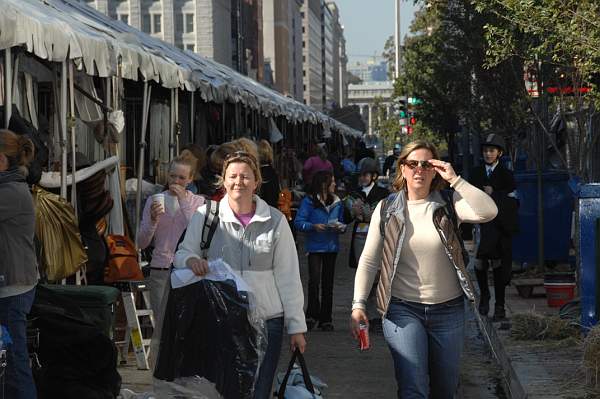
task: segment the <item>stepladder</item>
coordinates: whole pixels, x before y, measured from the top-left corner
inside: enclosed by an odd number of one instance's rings
[[[116,343],[119,348],[120,358],[121,364],[127,363],[127,358],[130,346],[132,345],[138,369],[143,370],[149,370],[149,364],[148,360],[150,353],[150,345],[151,339],[143,336],[143,328],[141,320],[146,318],[153,330],[155,326],[155,321],[153,312],[150,306],[150,291],[145,281],[124,281],[117,283],[117,287],[121,290],[123,305],[127,321],[125,329],[124,340]],[[143,302],[143,309],[136,303],[136,299],[138,303]]]

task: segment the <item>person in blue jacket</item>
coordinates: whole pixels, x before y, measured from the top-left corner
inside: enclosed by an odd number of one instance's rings
[[[339,235],[345,231],[346,226],[343,222],[343,203],[335,193],[336,184],[333,174],[329,171],[319,171],[313,176],[310,193],[302,201],[294,222],[297,231],[305,232],[305,249],[308,253],[309,274],[308,293],[308,306],[306,312],[306,323],[309,330],[317,325],[324,331],[330,331],[334,329],[332,322],[332,309],[334,276],[336,256],[339,250]],[[321,296],[319,296],[319,285],[321,285]]]

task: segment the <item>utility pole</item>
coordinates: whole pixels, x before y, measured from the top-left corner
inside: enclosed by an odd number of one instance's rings
[[[400,72],[400,25],[401,22],[400,17],[400,0],[395,0],[395,66],[394,77],[396,80],[399,76]]]

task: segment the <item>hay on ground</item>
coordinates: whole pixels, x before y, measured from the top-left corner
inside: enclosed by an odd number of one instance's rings
[[[600,388],[600,325],[591,329],[584,340],[583,345],[584,350],[583,355],[583,366],[586,372],[586,379],[589,385],[595,388]]]
[[[512,317],[511,336],[516,339],[521,340],[560,340],[578,336],[579,330],[568,321],[561,319],[557,316],[546,316],[532,311],[526,313],[516,314]]]

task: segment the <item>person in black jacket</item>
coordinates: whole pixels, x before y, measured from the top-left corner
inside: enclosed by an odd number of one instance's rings
[[[258,149],[261,173],[263,181],[260,188],[259,197],[261,198],[271,206],[278,209],[278,203],[279,195],[281,190],[279,178],[276,171],[273,166],[273,151],[271,146],[267,140],[261,140],[258,145]]]
[[[388,196],[389,192],[387,189],[380,187],[377,183],[379,172],[378,166],[376,160],[372,158],[366,158],[363,161],[359,170],[359,188],[348,196],[346,203],[346,220],[355,220],[353,228],[349,260],[349,267],[356,268],[365,243],[366,238],[372,213],[375,208],[380,201]]]
[[[495,301],[493,320],[497,321],[505,318],[505,287],[510,281],[512,270],[512,235],[517,232],[518,228],[517,212],[518,204],[514,194],[516,187],[513,173],[502,165],[499,161],[506,148],[505,141],[500,135],[491,134],[486,137],[482,147],[484,165],[474,168],[471,172],[471,183],[491,196],[498,208],[498,215],[494,220],[480,225],[480,241],[477,253],[478,262],[475,269],[478,283],[481,293],[479,308],[480,315],[488,316],[490,294],[488,284],[487,272],[489,267],[493,269]]]

